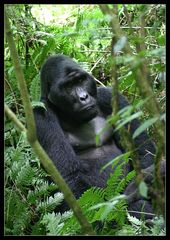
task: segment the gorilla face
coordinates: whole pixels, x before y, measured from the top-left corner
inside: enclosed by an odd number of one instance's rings
[[[80,67],[65,66],[63,72],[57,78],[55,77],[51,80],[51,84],[48,95],[48,99],[59,111],[63,115],[68,117],[77,122],[85,122],[90,120],[94,118],[97,114],[97,110],[96,97],[97,91],[95,81],[92,76],[91,76],[86,72],[79,68]]]

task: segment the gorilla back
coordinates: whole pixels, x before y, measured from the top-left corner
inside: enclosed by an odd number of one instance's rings
[[[110,88],[97,87],[94,78],[85,71],[80,68],[78,64],[68,57],[63,55],[55,55],[48,58],[41,70],[41,100],[45,103],[47,110],[40,108],[35,108],[34,112],[36,122],[38,139],[43,147],[51,158],[59,171],[70,187],[77,198],[81,196],[84,191],[93,186],[101,187],[105,187],[109,174],[115,170],[109,165],[103,172],[101,169],[105,164],[124,152],[124,150],[121,145],[119,134],[113,134],[113,128],[111,127],[106,131],[100,135],[100,142],[96,145],[95,137],[105,126],[107,116],[112,113],[111,102],[112,95]],[[155,151],[154,145],[148,137],[147,133],[143,132],[136,138],[135,142],[139,155],[141,168],[147,168],[153,163],[153,159],[152,155]],[[118,97],[119,110],[129,104],[126,100],[120,93]],[[139,120],[133,120],[128,127],[131,134],[139,127]],[[134,167],[127,164],[124,167],[125,174]]]

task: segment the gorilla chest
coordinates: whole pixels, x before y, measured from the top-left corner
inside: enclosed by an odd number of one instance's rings
[[[67,132],[66,131],[66,136],[67,136],[70,143],[76,152],[80,150],[83,150],[88,148],[95,147],[95,148],[100,147],[106,143],[111,137],[113,135],[113,131],[112,128],[106,125],[106,120],[102,117],[98,116],[86,123],[78,126],[79,127],[75,127]]]
[[[66,133],[67,137],[75,152],[81,161],[81,167],[86,175],[90,177],[90,181],[92,181],[94,175],[94,179],[100,179],[100,183],[103,187],[112,169],[111,166],[101,173],[100,174],[101,167],[117,156],[121,154],[121,151],[117,147],[114,140],[113,135],[113,128],[106,125],[106,120],[102,117],[98,116],[87,123],[82,125],[78,127],[73,130]],[[96,144],[96,137],[99,133],[99,140]]]

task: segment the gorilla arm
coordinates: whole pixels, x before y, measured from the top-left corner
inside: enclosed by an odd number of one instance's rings
[[[135,146],[138,148],[138,152],[141,166],[144,177],[144,181],[149,185],[153,184],[152,183],[154,171],[154,163],[153,165],[155,151],[156,151],[154,144],[149,138],[145,130],[138,137],[134,139]],[[138,191],[135,181],[131,181],[125,189],[124,193],[127,197],[128,203],[128,210],[131,211],[132,216],[136,216],[138,218],[142,217],[140,211],[141,207],[145,213],[145,217],[148,219],[153,217],[153,211],[151,201],[141,197]],[[111,105],[111,101],[112,95],[111,88],[100,88],[98,91],[98,95],[100,106],[103,112],[105,110],[106,115],[111,114],[112,110]],[[134,132],[140,125],[140,122],[136,119],[125,125],[129,130],[132,136]],[[128,105],[127,100],[120,94],[118,94],[118,100],[119,110],[124,107]],[[161,161],[160,173],[164,181],[165,175],[165,161]],[[120,136],[117,131],[114,135],[115,140],[117,145],[123,150],[121,144],[120,140]]]
[[[34,109],[34,113],[37,131],[37,136],[40,143],[47,153],[52,160],[54,164],[57,168],[73,192],[76,198],[79,198],[82,192],[86,190],[88,186],[81,178],[81,169],[80,162],[73,149],[66,138],[59,124],[57,116],[53,113],[51,109],[45,110],[42,108],[38,107]]]
[[[138,148],[138,152],[141,166],[142,170],[148,167],[153,164],[153,154],[154,156],[156,150],[153,141],[149,139],[149,137],[146,131],[143,131],[139,136],[134,139],[135,146]],[[99,87],[98,90],[98,94],[97,92],[99,106],[103,112],[107,115],[110,115],[112,112],[111,102],[112,94],[112,90],[111,88],[107,88]],[[124,126],[129,130],[129,131],[132,136],[134,132],[140,126],[140,124],[139,120],[135,119],[129,123]],[[119,93],[118,96],[118,106],[119,110],[129,105],[128,101],[127,101],[123,95]],[[114,137],[117,145],[121,150],[123,150],[121,145],[119,132],[118,131],[114,133]]]

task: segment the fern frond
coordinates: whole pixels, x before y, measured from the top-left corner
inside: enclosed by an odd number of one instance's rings
[[[94,216],[93,221],[95,221],[99,220],[104,221],[104,220],[108,222],[109,221],[115,220],[116,222],[120,222],[119,219],[123,220],[122,214],[126,215],[126,211],[123,211],[123,208],[126,203],[125,203],[124,199],[124,195],[119,195],[115,197],[114,197],[109,201],[98,204],[95,206],[91,208],[92,209],[90,210],[101,207],[100,208],[98,211],[97,210]],[[116,214],[118,211],[119,216],[117,218]],[[120,208],[122,210],[117,210]]]
[[[120,200],[115,206],[110,215],[108,215],[107,220],[109,221],[113,221],[113,220],[117,222],[118,225],[122,226],[125,222],[126,217],[127,203],[125,199],[120,199]]]
[[[62,217],[61,219],[61,215],[60,213],[56,214],[53,211],[52,213],[48,213],[44,215],[42,221],[41,219],[41,223],[45,225],[47,231],[47,235],[55,235],[55,236],[59,234],[62,227],[63,227],[64,223],[62,222],[61,221]]]
[[[37,74],[33,79],[31,82],[30,89],[30,94],[33,102],[34,101],[39,101],[40,97],[40,87],[39,74]]]
[[[107,198],[109,201],[109,198],[114,196],[118,194],[116,193],[120,193],[118,192],[116,192],[117,185],[119,184],[120,180],[120,178],[123,172],[122,167],[123,163],[122,163],[118,165],[115,169],[113,173],[111,173],[109,178],[107,182],[107,186],[105,190],[106,196],[107,194]]]
[[[89,207],[104,200],[105,194],[105,190],[101,188],[93,187],[84,192],[78,201],[79,201],[80,206],[84,207],[85,205],[85,203]]]
[[[43,109],[47,110],[44,103],[39,101],[32,101],[31,104],[33,108],[40,107],[45,108]]]
[[[57,186],[53,183],[50,184],[46,181],[45,181],[41,183],[41,186],[36,186],[34,191],[30,190],[29,191],[27,195],[27,201],[31,203],[31,204],[35,204],[37,200],[38,199],[44,196],[48,196],[51,192],[57,189]]]
[[[93,218],[94,214],[96,210],[90,211],[89,212],[89,208],[97,204],[102,203],[105,201],[105,189],[97,188],[98,187],[93,187],[89,189],[81,196],[82,197],[78,200],[80,205],[87,217],[90,222]]]
[[[18,186],[20,186],[20,188],[23,188],[32,184],[33,177],[36,176],[37,170],[36,168],[32,168],[29,164],[25,164],[27,165],[22,166],[19,172],[18,173],[17,178],[16,176],[16,181],[15,181]]]
[[[141,226],[143,222],[143,221],[140,220],[134,216],[132,216],[128,213],[127,212],[127,217],[129,221],[131,224],[137,226],[135,225],[140,226]]]
[[[115,192],[118,193],[124,192],[123,191],[128,183],[136,176],[136,174],[135,170],[134,170],[130,172],[122,179],[121,180],[118,184],[116,188],[115,187]]]
[[[50,212],[52,212],[56,207],[56,206],[60,205],[64,198],[63,194],[59,192],[55,194],[54,193],[54,197],[51,196],[46,198],[46,200],[37,202],[36,207],[36,211],[43,213]]]
[[[76,218],[72,219],[72,222],[67,221],[68,219],[69,221],[72,216],[73,218],[73,213],[70,209],[70,211],[67,211],[62,214],[58,213],[53,213],[55,212],[45,214],[41,222],[46,228],[47,235],[72,235],[70,234],[76,231],[74,230],[77,230],[76,226],[80,225],[78,224]],[[72,223],[75,221],[75,224]]]
[[[95,213],[98,210],[90,210],[88,209],[96,204],[104,202],[105,194],[105,190],[100,188],[94,187],[92,187],[83,193],[83,194],[78,201],[81,207],[89,222],[93,222],[93,217]],[[68,235],[72,235],[79,234],[81,233],[81,229],[74,215],[70,215],[65,222],[65,223],[62,229],[61,234]]]
[[[5,190],[5,203],[6,201],[5,210],[5,223],[7,232],[5,233],[8,235],[22,235],[24,230],[25,229],[29,226],[31,219],[31,212],[29,211],[29,207],[27,203],[22,199],[21,195],[18,195],[18,192],[7,188]]]

